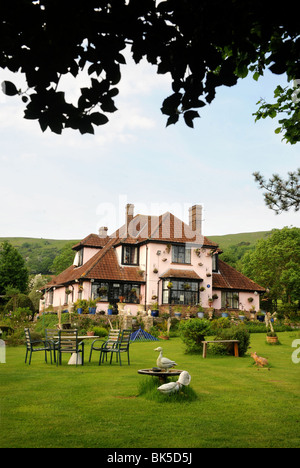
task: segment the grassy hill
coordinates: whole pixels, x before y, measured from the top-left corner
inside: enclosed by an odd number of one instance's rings
[[[52,266],[54,260],[60,253],[64,246],[68,244],[74,245],[79,241],[75,240],[60,240],[37,238],[15,237],[2,237],[0,240],[0,244],[5,241],[7,241],[17,249],[25,260],[30,274],[37,274],[41,273],[46,275],[53,273]]]
[[[252,232],[244,233],[230,234],[218,236],[206,236],[211,240],[219,244],[219,247],[225,250],[229,247],[233,245],[238,245],[243,243],[247,243],[249,245],[253,245],[260,239],[268,237],[271,233],[271,231],[260,231],[258,232]]]

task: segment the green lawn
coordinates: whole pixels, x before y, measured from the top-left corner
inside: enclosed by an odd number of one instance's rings
[[[281,346],[272,346],[265,344],[265,334],[251,334],[251,350],[269,359],[270,370],[264,369],[257,370],[250,355],[241,358],[208,355],[207,359],[194,355],[185,354],[182,342],[178,337],[161,343],[165,355],[178,363],[178,368],[189,371],[192,377],[190,386],[198,399],[174,401],[171,395],[166,402],[149,398],[139,392],[142,379],[151,379],[137,373],[138,369],[155,366],[157,354],[154,350],[156,343],[134,343],[131,347],[131,366],[124,362],[121,368],[118,364],[98,366],[96,356],[93,363],[76,367],[67,365],[67,356],[63,356],[63,365],[58,367],[44,363],[42,353],[33,353],[32,365],[24,364],[25,347],[7,348],[6,364],[0,364],[0,447],[78,447],[135,448],[252,447],[300,447],[300,364],[294,364],[291,359],[292,353],[295,349],[291,347],[293,340],[300,337],[298,332],[279,333]]]

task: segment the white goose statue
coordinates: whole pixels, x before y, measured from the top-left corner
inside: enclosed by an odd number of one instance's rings
[[[156,348],[155,351],[157,351],[160,353],[158,358],[157,359],[156,364],[157,362],[157,367],[158,367],[169,372],[169,369],[177,365],[177,363],[163,356],[162,351],[164,350],[160,347]]]
[[[181,373],[177,382],[171,382],[164,384],[157,388],[157,390],[164,394],[171,394],[176,392],[180,390],[182,386],[183,385],[188,386],[191,380],[191,375],[186,371],[181,372]]]

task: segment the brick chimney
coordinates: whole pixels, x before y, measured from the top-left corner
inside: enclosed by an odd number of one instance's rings
[[[202,234],[202,206],[200,205],[195,205],[189,208],[189,225],[192,230],[196,232],[196,234]]]
[[[100,238],[105,238],[107,237],[107,233],[108,229],[107,227],[100,227],[98,233],[98,234]]]
[[[132,204],[128,204],[126,205],[125,220],[127,228],[128,230],[129,225],[132,220],[134,216],[134,205]]]

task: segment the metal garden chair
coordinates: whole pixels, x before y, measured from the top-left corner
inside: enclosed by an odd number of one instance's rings
[[[105,340],[101,339],[97,339],[92,342],[91,347],[89,359],[89,363],[91,360],[93,350],[94,351],[102,351],[103,347],[111,348],[115,346],[118,341],[120,334],[120,330],[118,329],[111,329],[109,332],[108,336]],[[103,343],[100,345],[98,344]],[[101,353],[100,356],[101,358]]]
[[[28,353],[30,353],[29,358],[29,364],[30,366],[31,362],[32,353],[37,352],[43,351],[45,354],[45,361],[47,364],[47,352],[50,352],[51,365],[52,363],[52,354],[51,345],[45,340],[32,340],[30,331],[29,327],[24,329],[25,333],[25,341],[26,349],[25,364],[27,361]],[[38,344],[42,344],[42,346],[37,346]]]
[[[82,365],[84,365],[84,341],[79,342],[78,335],[78,330],[59,330],[58,333],[57,357],[57,365],[62,363],[61,357],[63,353],[67,353],[71,354],[76,353],[76,365],[77,367],[79,354],[81,353],[82,359]]]
[[[121,366],[122,365],[121,358],[121,354],[123,353],[127,353],[128,361],[128,365],[130,365],[130,359],[129,352],[130,342],[131,330],[123,330],[122,333],[117,342],[113,347],[107,347],[105,343],[101,349],[101,350],[99,362],[99,365],[101,365],[101,356],[102,358],[102,363],[104,359],[105,354],[107,356],[108,353],[111,353],[110,361],[110,365],[112,362],[112,358],[114,353],[116,356],[116,360],[118,363],[118,359]]]
[[[51,329],[47,328],[46,330],[45,328],[45,338],[46,340],[50,345],[54,355],[54,362],[56,362],[56,352],[58,348],[58,341],[57,337],[58,333],[58,329]],[[57,336],[56,337],[56,338],[53,337]]]

